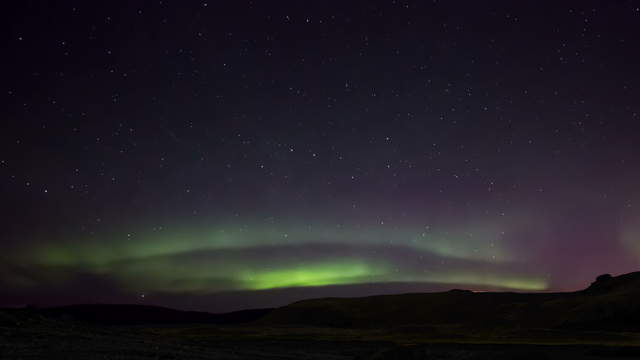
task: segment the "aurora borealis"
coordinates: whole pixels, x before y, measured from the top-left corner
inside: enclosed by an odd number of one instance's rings
[[[44,305],[92,302],[145,303],[213,311],[280,305],[309,297],[362,295],[443,290],[560,291],[581,289],[600,273],[620,273],[640,270],[640,124],[640,51],[633,35],[640,33],[639,1],[516,4],[509,1],[374,1],[363,3],[313,2],[110,2],[98,5],[77,1],[56,4],[34,1],[10,5],[2,86],[6,107],[0,152],[2,227],[0,262],[0,306]]]
[[[143,234],[129,234],[113,235],[107,239],[84,240],[80,244],[59,242],[27,247],[20,256],[24,262],[46,267],[60,267],[88,271],[95,274],[106,274],[115,279],[121,286],[144,293],[153,291],[206,293],[236,290],[259,290],[300,286],[314,286],[390,282],[424,282],[465,284],[513,289],[544,290],[547,286],[545,278],[522,271],[506,277],[499,269],[509,268],[513,260],[496,240],[499,234],[477,232],[478,240],[463,234],[434,234],[406,229],[399,231],[384,229],[350,229],[307,226],[301,229],[291,225],[280,228],[255,225],[251,227],[231,226],[199,231],[193,227],[164,234],[153,231]],[[487,273],[477,274],[473,268],[483,262],[494,263],[486,266]],[[474,251],[484,243],[489,245],[481,251]]]

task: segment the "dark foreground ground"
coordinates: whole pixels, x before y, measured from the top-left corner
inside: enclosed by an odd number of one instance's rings
[[[617,276],[601,275],[585,290],[568,293],[477,293],[462,290],[434,293],[387,295],[358,298],[329,298],[302,300],[277,309],[253,309],[224,314],[212,314],[138,305],[77,305],[45,309],[0,309],[0,359],[390,359],[518,359],[522,360],[555,359],[640,359],[640,272]]]
[[[185,325],[142,327],[120,326],[99,326],[73,321],[35,317],[18,318],[0,323],[0,359],[258,359],[467,359],[536,359],[640,359],[640,343],[634,334],[587,333],[583,334],[549,333],[511,335],[507,334],[486,334],[456,339],[448,336],[432,337],[419,329],[371,330],[233,326],[221,327],[209,325]]]

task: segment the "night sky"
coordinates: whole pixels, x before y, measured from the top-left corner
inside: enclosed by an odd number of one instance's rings
[[[164,1],[20,1],[3,10],[2,123],[0,130],[0,305],[10,306],[85,303],[143,303],[212,311],[281,305],[304,298],[445,290],[558,291],[584,289],[598,274],[640,271],[640,1]]]

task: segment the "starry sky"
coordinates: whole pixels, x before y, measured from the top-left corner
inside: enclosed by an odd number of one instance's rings
[[[466,289],[512,291],[561,291],[582,289],[599,274],[640,270],[640,46],[640,1],[175,1],[85,2],[16,1],[3,11],[2,122],[0,133],[0,197],[1,201],[0,306],[88,303],[142,303],[212,311],[283,305],[304,298]]]

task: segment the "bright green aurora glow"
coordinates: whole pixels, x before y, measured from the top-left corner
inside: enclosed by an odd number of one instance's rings
[[[545,290],[548,285],[545,279],[525,271],[517,271],[515,258],[500,240],[505,228],[499,224],[480,223],[457,227],[457,231],[438,231],[410,226],[398,228],[377,227],[287,226],[279,227],[256,224],[249,226],[220,226],[212,228],[198,227],[140,231],[122,234],[113,234],[107,239],[88,239],[81,241],[61,241],[41,242],[13,255],[24,264],[96,274],[114,279],[131,292],[140,291],[211,293],[242,290],[262,290],[279,288],[398,282],[424,282],[526,290]],[[482,272],[475,270],[479,264],[489,270]]]
[[[364,262],[341,262],[322,264],[315,264],[304,266],[268,271],[252,272],[239,275],[239,280],[246,284],[247,289],[258,290],[289,287],[312,286],[337,285],[360,283],[375,279],[376,275],[380,275],[384,273],[383,269],[371,265]]]

